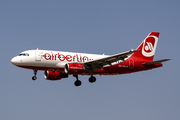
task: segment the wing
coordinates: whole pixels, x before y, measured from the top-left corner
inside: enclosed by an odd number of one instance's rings
[[[85,62],[84,64],[87,69],[87,70],[91,70],[92,71],[93,69],[94,72],[98,70],[99,69],[103,68],[103,66],[109,65],[113,65],[111,64],[118,61],[118,60],[122,60],[125,61],[123,60],[129,56],[126,56],[135,52],[137,52],[137,50],[131,50],[129,51],[117,54],[103,58],[91,61]]]

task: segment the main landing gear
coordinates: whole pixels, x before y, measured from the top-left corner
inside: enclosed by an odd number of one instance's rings
[[[92,75],[89,79],[89,82],[92,83],[96,81],[96,78],[93,76]]]
[[[75,86],[79,86],[83,83],[78,79],[78,75],[74,75],[72,76],[76,77],[76,81],[74,83]]]
[[[37,76],[37,70],[34,69],[33,72],[34,70],[34,77],[33,75],[32,80],[36,80],[37,79],[36,74]]]
[[[72,76],[76,77],[76,81],[74,83],[75,86],[79,86],[83,83],[78,79],[78,75],[74,75]],[[93,83],[97,80],[96,79],[95,77],[91,75],[90,79],[89,77],[89,82],[92,83]]]

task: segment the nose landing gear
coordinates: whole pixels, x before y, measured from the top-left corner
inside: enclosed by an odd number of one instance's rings
[[[32,80],[36,80],[37,79],[36,74],[37,76],[37,70],[34,69],[33,72],[34,70],[34,77],[33,75]]]

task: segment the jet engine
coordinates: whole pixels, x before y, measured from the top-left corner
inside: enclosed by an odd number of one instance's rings
[[[85,68],[83,64],[71,63],[67,63],[65,66],[65,73],[68,74],[80,74],[84,72],[85,70]]]
[[[68,78],[68,74],[60,73],[62,72],[52,71],[45,71],[44,73],[44,77],[48,80],[59,80],[63,78]]]

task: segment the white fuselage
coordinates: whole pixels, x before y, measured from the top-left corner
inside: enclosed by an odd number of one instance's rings
[[[77,63],[83,63],[89,61],[96,60],[98,59],[107,57],[109,55],[105,55],[89,54],[84,53],[66,52],[59,51],[41,50],[29,50],[22,52],[19,54],[20,55],[15,57],[10,61],[15,65],[21,67],[33,69],[33,67],[43,68],[42,69],[42,70],[50,68],[48,69],[62,69],[60,68],[64,69],[65,64],[68,63],[72,63],[70,62]]]

